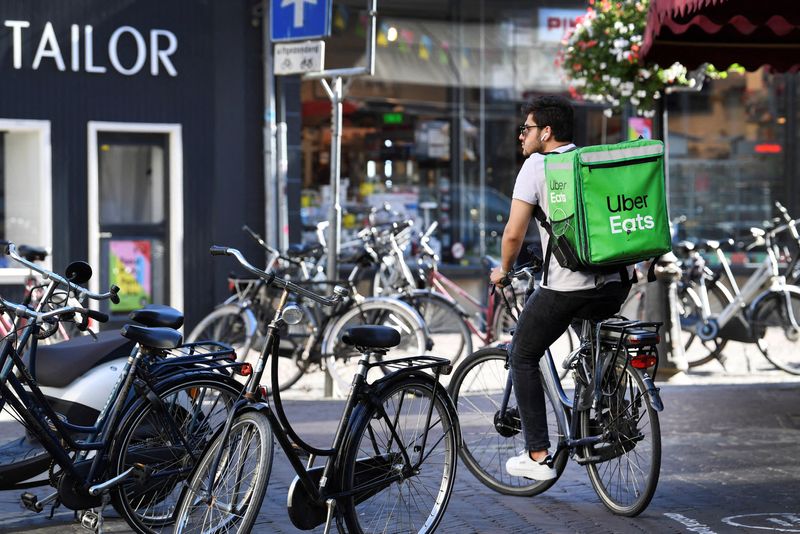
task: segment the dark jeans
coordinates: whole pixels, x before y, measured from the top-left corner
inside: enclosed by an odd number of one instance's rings
[[[518,405],[527,450],[544,450],[550,447],[547,425],[545,395],[538,363],[547,348],[561,336],[575,319],[605,319],[618,312],[631,287],[630,283],[612,282],[600,288],[569,292],[561,292],[539,288],[529,297],[519,319],[510,350],[514,389]]]

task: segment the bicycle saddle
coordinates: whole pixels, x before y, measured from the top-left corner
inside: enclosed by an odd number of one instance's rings
[[[176,348],[182,344],[183,338],[181,333],[173,329],[162,327],[148,327],[126,324],[120,331],[121,335],[139,344],[144,347],[160,349],[172,349]]]
[[[183,314],[179,311],[169,306],[156,304],[151,304],[142,309],[136,310],[130,313],[129,318],[143,325],[150,327],[164,327],[172,329],[178,329],[183,325],[184,319]]]
[[[324,247],[319,244],[311,244],[297,243],[289,246],[286,251],[286,256],[295,259],[300,259],[312,257],[316,257],[324,251]]]
[[[362,347],[386,349],[399,345],[401,340],[400,332],[390,327],[378,325],[365,325],[348,328],[341,338],[341,341],[351,346]]]

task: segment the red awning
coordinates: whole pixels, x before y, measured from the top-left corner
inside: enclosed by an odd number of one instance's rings
[[[732,63],[742,64],[747,70],[755,70],[764,65],[769,65],[775,70],[780,72],[800,69],[800,0],[652,0],[648,14],[646,31],[641,53],[644,60],[667,67],[677,60],[691,70],[705,63],[710,63],[721,69],[727,68]]]

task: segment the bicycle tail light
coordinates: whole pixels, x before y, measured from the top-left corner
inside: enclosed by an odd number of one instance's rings
[[[252,365],[250,363],[244,362],[246,363],[243,363],[239,366],[235,368],[237,373],[238,374],[242,376],[249,376],[252,374],[253,368],[252,370]]]
[[[641,351],[643,352],[638,352],[631,356],[630,362],[632,367],[642,370],[647,369],[654,366],[657,362],[657,356],[655,352],[649,352]]]

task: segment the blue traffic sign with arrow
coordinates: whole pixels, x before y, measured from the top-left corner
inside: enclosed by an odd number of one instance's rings
[[[284,41],[310,39],[328,36],[330,32],[330,24],[332,0],[271,0],[271,41]]]

